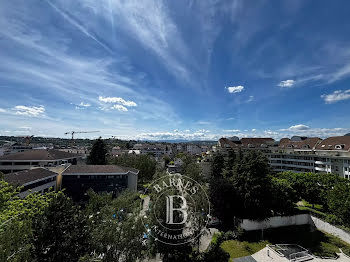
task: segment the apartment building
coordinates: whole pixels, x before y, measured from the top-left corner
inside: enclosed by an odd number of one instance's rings
[[[31,169],[34,167],[53,167],[68,163],[76,165],[78,160],[82,157],[79,155],[67,152],[64,152],[52,149],[38,149],[36,150],[30,150],[13,154],[8,155],[4,155],[0,157],[0,172],[5,173],[3,174],[10,173]]]
[[[239,140],[235,139],[222,138],[218,140],[218,145],[213,148],[213,152],[219,152],[226,156],[230,150],[238,151],[240,147],[243,150],[258,150],[266,155],[273,171],[280,172],[286,171],[301,172],[328,173],[336,174],[350,180],[350,136],[342,136],[330,137],[323,140],[317,137],[310,137],[294,136],[291,138],[282,138],[279,142],[275,141],[271,138],[243,138]]]

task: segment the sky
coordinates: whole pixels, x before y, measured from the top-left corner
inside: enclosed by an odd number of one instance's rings
[[[350,2],[346,0],[333,1],[273,0],[188,1],[136,0],[12,0],[0,2],[0,135],[28,135],[58,137],[70,137],[63,133],[70,131],[99,131],[98,133],[76,134],[76,138],[115,137],[126,139],[169,140],[215,140],[223,136],[254,137],[272,137],[276,139],[297,135],[325,137],[343,135],[350,132]]]

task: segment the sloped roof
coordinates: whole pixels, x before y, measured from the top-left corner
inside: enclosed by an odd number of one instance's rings
[[[312,137],[299,141],[293,141],[288,138],[283,138],[280,140],[279,147],[284,148],[303,149],[315,149],[315,147],[320,140],[321,142],[321,139],[317,137]]]
[[[321,150],[341,150],[350,151],[350,136],[338,136],[334,137],[331,137],[324,139],[321,143],[317,145],[316,149]],[[337,144],[338,145],[341,146],[341,149],[336,149]]]
[[[48,170],[44,168],[35,168],[35,169],[20,171],[20,172],[5,174],[4,176],[4,180],[9,183],[15,185],[23,185],[32,181],[44,179],[51,176],[57,175],[57,173]]]
[[[10,161],[15,160],[32,161],[37,160],[41,161],[50,160],[56,160],[79,157],[80,155],[75,154],[67,152],[51,149],[48,150],[44,149],[40,149],[36,150],[30,150],[22,152],[14,153],[15,154],[5,155],[0,157],[0,161],[3,160],[8,160]]]
[[[221,138],[220,137],[219,142],[220,147],[224,148],[228,147],[235,148],[240,146],[241,142],[239,141],[233,141],[229,139],[225,138]]]
[[[260,146],[263,144],[270,145],[274,145],[272,144],[276,141],[272,138],[241,138],[241,142],[243,145],[244,146],[248,146],[249,144],[257,146],[261,147]]]
[[[64,171],[63,174],[71,174],[78,173],[76,174],[86,173],[92,173],[98,174],[107,173],[126,173],[130,171],[130,172],[137,173],[139,172],[139,170],[132,168],[114,165],[72,165]]]

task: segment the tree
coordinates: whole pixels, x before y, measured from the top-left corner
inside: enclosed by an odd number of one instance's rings
[[[108,151],[107,150],[105,142],[103,141],[101,137],[94,142],[92,149],[88,158],[88,164],[95,165],[103,165],[107,164],[106,155]]]
[[[4,181],[0,179],[0,261],[32,261],[31,247],[32,245],[31,239],[33,234],[31,225],[32,223],[33,217],[38,216],[43,213],[44,210],[49,204],[52,199],[56,194],[55,192],[51,192],[44,194],[34,193],[30,194],[24,198],[20,198],[17,196],[21,188],[16,188]]]
[[[201,183],[203,180],[204,179],[201,172],[201,169],[198,164],[193,162],[187,165],[184,171],[184,175],[189,177],[198,182],[199,183]]]
[[[73,204],[72,200],[67,197],[60,191],[52,200],[42,215],[35,217],[33,224],[33,253],[37,261],[78,261],[80,257],[89,252],[90,249],[89,244],[90,235],[87,225],[87,219],[79,207]]]
[[[333,189],[329,192],[328,199],[328,205],[331,212],[337,217],[342,220],[342,223],[347,226],[350,226],[350,219],[349,221],[350,215],[350,183],[344,179],[343,181],[336,184]]]
[[[156,162],[152,156],[146,155],[131,155],[125,154],[116,158],[111,162],[114,164],[129,167],[135,168],[139,170],[139,174],[138,178],[142,184],[143,183],[151,180],[154,175],[156,171]]]
[[[225,161],[223,155],[219,153],[218,153],[213,156],[213,158],[211,172],[211,176],[214,177],[220,177],[225,166]]]
[[[233,225],[234,218],[263,219],[271,215],[272,190],[270,185],[269,168],[268,162],[265,156],[255,151],[252,151],[242,156],[244,157],[235,166],[234,170],[225,170],[220,173],[222,166],[222,160],[220,156],[215,160],[213,166],[217,170],[213,172],[213,176],[210,181],[210,198],[214,207],[215,213],[224,224],[229,227]]]
[[[82,261],[96,261],[107,262],[111,261],[130,262],[139,260],[143,258],[145,251],[145,247],[143,244],[143,233],[145,229],[142,223],[139,212],[140,210],[140,199],[137,193],[128,191],[124,191],[121,195],[102,208],[99,214],[93,212],[90,216],[91,243],[94,252],[88,255],[86,255]]]
[[[231,170],[233,169],[236,162],[236,155],[233,149],[230,149],[228,153],[228,157],[226,162],[225,165],[225,169],[227,170]]]
[[[271,177],[271,181],[272,199],[271,207],[274,212],[274,215],[288,215],[292,213],[295,207],[295,203],[296,203],[298,199],[296,191],[292,188],[292,183],[286,179]]]

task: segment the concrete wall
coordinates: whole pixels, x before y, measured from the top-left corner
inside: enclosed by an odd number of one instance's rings
[[[328,233],[337,237],[348,243],[350,243],[350,234],[345,231],[330,224],[318,218],[311,216],[311,220],[310,222],[318,229]]]
[[[241,228],[247,231],[260,230],[262,229],[275,228],[287,226],[306,225],[308,224],[314,226],[318,229],[328,233],[337,237],[350,244],[350,233],[349,233],[326,222],[318,218],[314,217],[309,214],[300,214],[298,215],[281,217],[281,216],[272,217],[264,221],[256,221],[245,219],[240,223]]]
[[[266,220],[262,221],[256,221],[245,219],[244,218],[241,224],[241,228],[247,231],[260,230],[262,229],[275,228],[287,226],[304,225],[310,224],[310,215],[308,214],[298,214],[300,215],[289,216],[285,216],[281,217],[281,216],[272,217]]]

